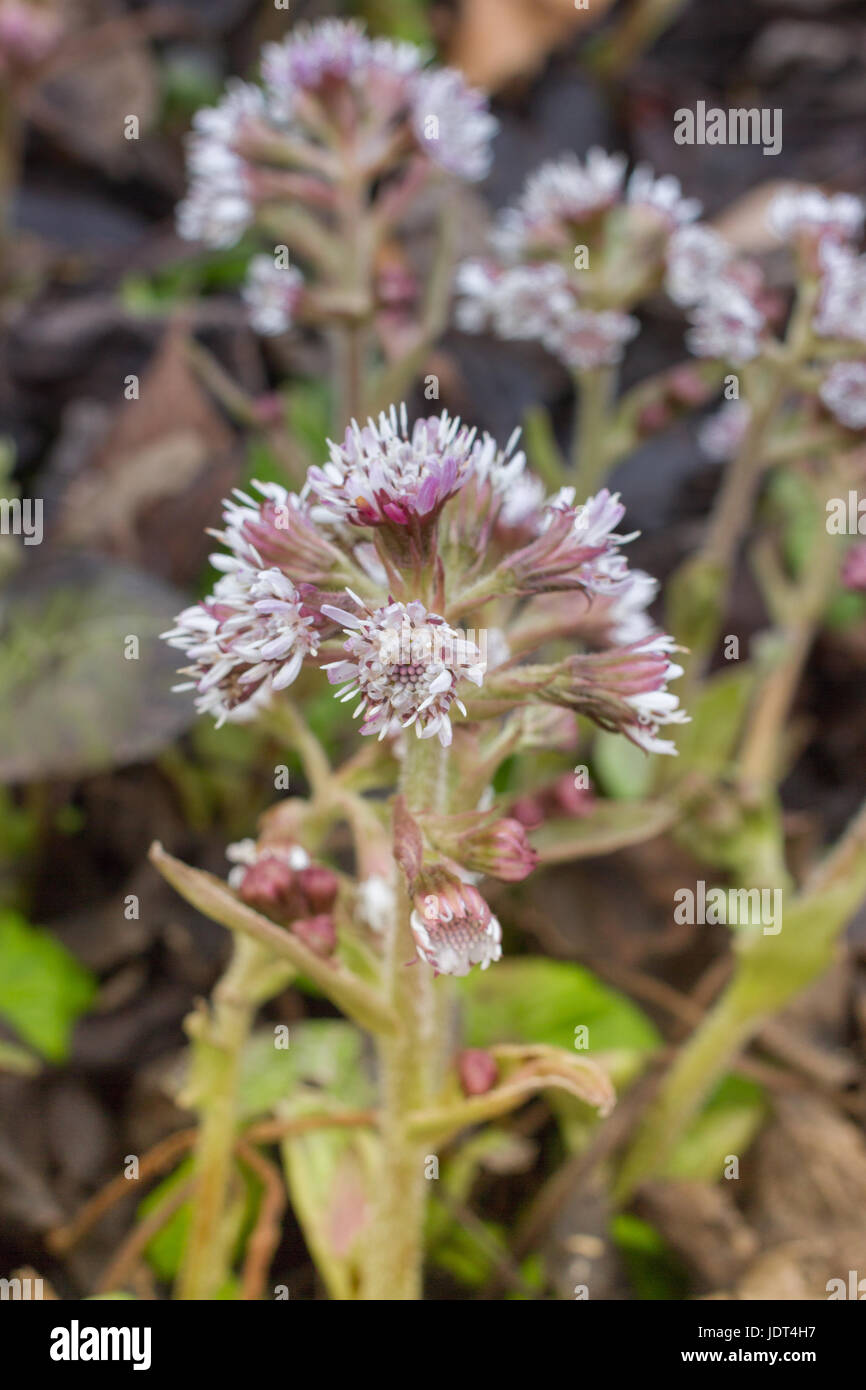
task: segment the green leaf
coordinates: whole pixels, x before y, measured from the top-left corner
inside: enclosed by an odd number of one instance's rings
[[[180,1266],[190,1227],[191,1207],[189,1202],[184,1202],[160,1228],[145,1248],[145,1257],[159,1280],[167,1283],[173,1282]],[[187,1157],[178,1167],[144,1197],[139,1205],[137,1215],[140,1220],[157,1210],[168,1201],[178,1186],[183,1185],[193,1174],[193,1157]]]
[[[298,1081],[299,1069],[298,1046],[292,1046],[294,1038],[291,1031],[288,1048],[275,1047],[275,1034],[271,1031],[256,1032],[248,1041],[243,1053],[239,1089],[239,1108],[241,1117],[246,1120],[271,1112],[279,1102],[289,1097]]]
[[[280,1146],[293,1209],[303,1229],[307,1244],[332,1298],[340,1300],[356,1298],[361,1278],[358,1244],[369,1215],[370,1180],[377,1141],[369,1131],[342,1128],[322,1129],[286,1138]],[[317,1020],[304,1023],[292,1031],[291,1050],[296,1071],[296,1088],[291,1098],[279,1106],[279,1115],[286,1118],[324,1109],[337,1103],[339,1107],[367,1105],[372,1095],[372,1083],[363,1066],[364,1039],[351,1025],[339,1021]]]
[[[186,600],[183,596],[152,576],[91,556],[69,555],[25,567],[4,593],[0,605],[0,781],[13,782],[77,776],[151,758],[191,723],[195,713],[189,698],[170,692],[176,682],[177,655],[160,638]]]
[[[48,932],[32,926],[19,914],[13,911],[0,912],[0,1016],[14,1027],[24,1040],[49,1061],[59,1062],[66,1056],[74,1023],[90,1004],[96,989],[95,979]]]
[[[606,794],[613,798],[621,800],[633,800],[646,796],[650,790],[654,773],[653,759],[620,734],[601,730],[595,736],[592,755],[595,778]]]
[[[548,820],[529,836],[542,864],[560,863],[607,854],[627,846],[643,842],[661,834],[673,824],[676,816],[675,808],[661,802],[635,802],[601,801],[588,816]]]
[[[604,984],[588,970],[574,963],[532,958],[519,958],[501,961],[494,971],[474,973],[458,981],[462,1001],[466,1047],[485,1047],[502,1042],[539,1043],[574,1049],[576,1027],[586,1025],[591,1052],[628,1049],[650,1051],[660,1044],[660,1036],[648,1018],[623,995]]]
[[[663,1177],[714,1182],[723,1176],[727,1155],[743,1156],[766,1117],[768,1105],[764,1088],[744,1077],[731,1074],[724,1078],[674,1150],[663,1170]]]
[[[706,682],[697,697],[689,703],[691,723],[682,727],[678,740],[680,770],[701,770],[711,776],[722,772],[732,760],[755,685],[755,672],[748,666],[744,665],[721,673]]]

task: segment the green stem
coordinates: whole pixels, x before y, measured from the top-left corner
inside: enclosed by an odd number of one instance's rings
[[[573,463],[576,500],[579,504],[595,492],[603,481],[608,468],[606,442],[608,437],[609,409],[615,381],[615,370],[610,367],[601,367],[579,372],[576,377],[578,414],[573,442]]]
[[[425,1144],[409,1133],[409,1115],[429,1108],[438,1071],[437,1021],[432,970],[417,961],[409,920],[412,905],[400,870],[396,871],[395,916],[384,969],[389,1004],[400,1021],[395,1036],[378,1038],[381,1096],[382,1161],[369,1240],[364,1297],[369,1300],[413,1300],[421,1298],[425,1207],[426,1203]],[[409,738],[400,788],[411,811],[437,807],[445,773],[445,751],[435,742]]]
[[[739,757],[738,780],[742,787],[763,788],[773,784],[779,772],[779,748],[788,726],[788,718],[815,635],[836,582],[837,556],[834,538],[827,534],[822,522],[803,579],[789,600],[789,616],[783,627],[783,644],[778,662],[760,686]]]
[[[762,1026],[763,1016],[745,1007],[735,981],[707,1016],[682,1050],[665,1078],[658,1096],[645,1117],[620,1169],[613,1195],[618,1202],[625,1202],[643,1180],[660,1172],[690,1120],[747,1039]]]
[[[214,1299],[229,1273],[234,1224],[228,1220],[227,1209],[238,1118],[238,1089],[242,1055],[257,1008],[262,999],[284,987],[293,972],[280,964],[275,970],[271,953],[245,936],[236,937],[230,965],[215,989],[210,1014],[194,1013],[186,1025],[194,1040],[191,1094],[201,1119],[194,1157],[194,1195],[190,1228],[179,1277],[177,1295],[180,1300],[205,1300]]]

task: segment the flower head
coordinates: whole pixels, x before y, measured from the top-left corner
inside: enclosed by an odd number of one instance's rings
[[[259,128],[265,114],[262,90],[251,84],[236,81],[230,84],[217,106],[199,110],[193,118],[193,130],[187,142],[187,160],[190,177],[188,196],[178,205],[177,222],[180,235],[186,239],[202,241],[211,246],[221,247],[233,244],[252,222],[254,211],[250,187],[251,167],[238,150],[239,143],[251,131]]]
[[[250,486],[260,494],[261,501],[238,489],[224,503],[223,530],[211,533],[229,549],[230,554],[216,553],[210,557],[215,568],[226,571],[242,568],[278,568],[289,574],[296,583],[320,584],[343,563],[343,553],[329,538],[327,530],[311,518],[308,504],[278,483],[253,481]]]
[[[635,337],[639,330],[638,319],[614,309],[597,312],[574,306],[570,312],[557,315],[550,329],[544,336],[545,346],[567,366],[574,369],[585,370],[618,363],[622,358],[625,345]]]
[[[580,588],[589,593],[614,594],[628,582],[627,560],[619,552],[619,547],[633,539],[637,533],[621,537],[614,530],[626,513],[618,495],[603,489],[579,506],[574,507],[574,488],[564,488],[547,505],[539,517],[538,532],[528,544],[504,558],[501,568],[510,574],[521,592],[529,593]]]
[[[680,181],[671,175],[656,177],[649,165],[639,164],[633,171],[628,181],[626,193],[627,202],[633,207],[643,208],[648,210],[671,230],[694,221],[700,216],[702,205],[698,199],[683,197]]]
[[[300,93],[328,94],[328,89],[347,82],[363,72],[369,53],[369,42],[360,23],[326,18],[316,25],[298,24],[282,42],[266,44],[262,52],[262,75],[274,115],[288,121],[295,113],[295,104]]]
[[[693,326],[687,335],[688,346],[697,356],[727,359],[735,363],[750,361],[760,350],[760,339],[765,326],[764,316],[746,291],[728,274],[711,283],[691,315]]]
[[[698,444],[707,457],[715,461],[723,462],[733,457],[739,449],[745,437],[751,417],[751,408],[745,400],[731,400],[724,403],[718,410],[703,421],[698,430]]]
[[[560,322],[576,311],[577,298],[568,273],[557,262],[537,263],[501,268],[490,261],[466,261],[459,267],[455,283],[459,297],[454,315],[458,326],[467,332],[478,332],[489,328],[500,338],[518,340],[544,340]]]
[[[249,311],[251,325],[259,333],[266,336],[275,336],[290,330],[304,291],[304,277],[295,266],[279,267],[271,256],[263,254],[252,257],[248,267],[246,282],[242,292]]]
[[[822,336],[847,340],[866,341],[866,256],[856,255],[847,247],[828,240],[819,246],[819,259],[821,270],[820,295],[814,321],[815,331]]]
[[[500,214],[492,235],[492,244],[506,260],[517,260],[532,250],[570,248],[574,229],[609,209],[621,197],[627,159],[621,154],[609,154],[594,146],[582,161],[571,153],[543,164],[529,176],[517,205]]]
[[[658,738],[660,727],[689,722],[689,717],[679,706],[678,697],[667,690],[667,684],[683,674],[683,668],[671,661],[669,653],[678,650],[672,637],[656,634],[649,638],[617,649],[568,658],[545,697],[567,704],[608,730],[619,732],[647,752],[676,755],[674,742]]]
[[[412,126],[419,146],[432,162],[467,181],[479,181],[487,175],[492,161],[491,142],[499,124],[490,113],[483,93],[468,86],[459,71],[448,68],[435,68],[420,73],[415,81],[412,96]]]
[[[705,295],[708,285],[723,272],[731,256],[730,248],[721,236],[705,224],[679,226],[670,238],[667,247],[665,288],[673,301],[682,306],[694,305]]]
[[[479,445],[474,431],[443,411],[440,416],[416,421],[410,432],[405,405],[366,423],[363,427],[353,420],[347,429],[342,446],[329,441],[330,460],[321,467],[315,466],[309,469],[304,494],[314,502],[313,518],[337,517],[358,526],[404,525],[434,519],[446,501],[459,489],[469,473]]]
[[[824,404],[845,427],[852,430],[866,430],[866,360],[836,362],[830,369],[819,388],[819,394]]]
[[[483,969],[501,958],[501,926],[477,889],[446,868],[440,866],[423,872],[414,885],[414,909],[409,920],[419,957],[438,973],[464,977],[476,963]]]
[[[62,34],[64,21],[59,13],[21,0],[0,0],[0,73],[7,71],[13,72],[38,65],[46,59],[59,42]]]
[[[437,737],[444,747],[453,739],[449,713],[452,703],[465,715],[465,707],[456,692],[461,679],[481,686],[485,665],[477,645],[419,602],[393,603],[372,612],[356,595],[350,595],[361,612],[356,614],[325,604],[321,612],[346,628],[345,658],[324,666],[331,684],[348,683],[338,696],[344,701],[360,697],[354,716],[364,715],[360,733],[385,737],[395,722],[404,728],[414,725],[419,738]]]
[[[864,216],[863,204],[859,198],[845,193],[829,196],[819,189],[807,187],[779,192],[770,204],[767,215],[767,221],[772,231],[783,241],[792,242],[805,238],[812,241],[825,238],[841,241],[857,238],[862,231]]]
[[[218,727],[227,720],[238,722],[250,719],[269,703],[275,691],[286,688],[296,679],[305,658],[316,654],[319,639],[314,616],[305,612],[299,594],[290,580],[278,569],[257,570],[239,564],[217,582],[212,597],[181,612],[176,627],[164,635],[170,645],[184,652],[192,662],[180,672],[190,679],[175,690],[195,690],[197,711],[215,716]]]

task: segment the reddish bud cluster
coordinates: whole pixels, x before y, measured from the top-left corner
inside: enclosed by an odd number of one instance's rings
[[[291,929],[311,949],[323,957],[332,954],[336,944],[336,930],[331,913],[337,896],[338,882],[335,874],[323,865],[312,864],[298,870],[292,868],[284,858],[265,849],[258,861],[247,869],[239,887],[239,894],[244,902]]]

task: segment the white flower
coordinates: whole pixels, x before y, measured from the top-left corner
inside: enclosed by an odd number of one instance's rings
[[[567,319],[577,308],[576,292],[564,267],[552,262],[498,268],[483,261],[467,261],[457,271],[456,286],[459,296],[455,317],[457,325],[465,331],[477,332],[489,329],[505,340],[544,340],[562,319]]]
[[[292,325],[298,305],[303,293],[304,277],[295,266],[279,267],[271,256],[263,254],[253,257],[249,263],[246,282],[241,294],[250,311],[250,323],[258,333],[268,336],[274,336],[288,331]]]
[[[866,361],[836,362],[830,369],[819,389],[819,394],[824,404],[845,427],[854,430],[866,429]]]
[[[228,246],[237,241],[252,221],[253,209],[247,189],[248,164],[236,151],[235,146],[245,128],[264,117],[264,103],[261,89],[250,84],[235,81],[227,86],[226,93],[216,107],[200,109],[193,118],[193,130],[187,142],[187,162],[190,179],[189,192],[177,209],[177,229],[184,239],[201,241],[212,247]]]
[[[563,487],[548,503],[542,518],[542,535],[558,512],[570,516],[572,523],[568,539],[568,550],[573,557],[582,589],[603,595],[615,595],[631,582],[626,558],[619,551],[619,547],[634,540],[639,532],[617,535],[615,528],[623,518],[626,510],[619,493],[611,494],[608,489],[602,489],[579,506],[574,507],[575,488]]]
[[[330,459],[326,464],[309,468],[303,496],[313,499],[312,518],[338,517],[357,525],[405,525],[435,517],[445,501],[461,487],[472,470],[475,457],[486,441],[477,441],[476,430],[462,425],[460,419],[443,411],[440,416],[417,420],[410,431],[405,405],[380,414],[377,423],[370,419],[363,428],[353,419],[340,446],[329,440]]]
[[[356,901],[358,914],[362,921],[376,933],[381,934],[387,931],[393,919],[395,908],[395,896],[392,882],[383,875],[373,874],[358,883]]]
[[[665,288],[673,301],[682,306],[692,305],[699,301],[706,292],[709,284],[722,273],[730,258],[730,249],[722,237],[711,228],[703,224],[680,226],[672,235],[668,243]]]
[[[680,708],[678,697],[667,690],[667,684],[683,675],[683,668],[668,659],[663,678],[656,688],[625,696],[625,701],[636,713],[636,722],[624,729],[630,740],[648,752],[674,756],[678,753],[674,742],[658,738],[659,728],[667,725],[689,723],[691,718]],[[641,643],[635,650],[637,654],[664,654],[676,649],[674,639],[668,635],[661,634]]]
[[[385,738],[395,717],[404,729],[414,724],[418,738],[438,737],[443,747],[451,744],[452,734],[448,711],[453,702],[464,716],[466,710],[456,693],[459,682],[464,679],[481,686],[485,669],[478,646],[419,602],[393,603],[374,611],[350,593],[361,612],[356,614],[325,604],[321,612],[343,626],[347,633],[344,659],[324,665],[330,684],[348,683],[337,695],[342,702],[361,696],[353,717],[365,716],[360,732]]]
[[[702,422],[697,432],[698,444],[707,457],[715,461],[724,462],[734,456],[738,451],[747,431],[751,415],[750,407],[746,401],[732,400],[724,403],[717,411]]]
[[[790,242],[802,235],[822,236],[828,235],[841,240],[858,238],[862,230],[864,217],[863,204],[859,198],[845,193],[828,196],[815,187],[784,191],[778,194],[770,204],[767,215],[768,226],[781,240]]]
[[[423,905],[414,909],[410,917],[410,924],[419,957],[438,973],[461,977],[467,975],[473,965],[480,965],[483,971],[502,957],[501,926],[478,891],[470,884],[452,878],[443,892],[423,894]]]
[[[627,645],[643,641],[649,637],[655,629],[647,611],[655,599],[658,589],[658,581],[641,569],[628,570],[627,582],[620,587],[610,601],[606,613],[609,624],[607,631],[609,640],[619,645]]]
[[[765,326],[764,316],[741,287],[730,277],[725,276],[713,283],[691,314],[693,327],[686,336],[688,346],[697,356],[727,359],[735,363],[748,362],[760,352],[760,338]]]
[[[412,99],[412,124],[418,143],[432,161],[464,180],[477,181],[487,176],[492,160],[491,142],[499,124],[489,111],[484,94],[468,86],[460,73],[451,68],[433,68],[419,74],[414,84]]]
[[[575,305],[569,312],[558,315],[557,320],[544,336],[545,346],[567,366],[577,370],[588,370],[604,365],[612,365],[621,361],[625,345],[635,337],[639,330],[639,321],[632,316],[613,310],[597,312],[579,308]]]
[[[566,245],[573,228],[606,210],[620,199],[627,161],[625,155],[608,153],[595,146],[588,153],[583,164],[573,153],[543,164],[528,177],[516,207],[504,210],[498,217],[491,236],[492,245],[508,260],[518,259],[532,243]]]
[[[262,74],[272,112],[278,119],[287,120],[293,116],[298,91],[316,91],[328,80],[345,81],[363,69],[368,59],[370,45],[358,21],[344,21],[328,18],[314,25],[306,23],[298,24],[282,42],[266,44],[262,51]]]
[[[826,337],[866,341],[866,256],[856,255],[847,247],[826,240],[820,246],[821,280],[820,297],[814,320],[815,331]]]
[[[270,702],[274,693],[289,686],[299,675],[305,657],[317,654],[318,636],[312,616],[303,614],[300,597],[291,581],[278,569],[258,570],[238,563],[218,580],[210,598],[181,612],[175,628],[163,635],[170,645],[184,652],[192,662],[180,672],[191,679],[173,688],[178,691],[195,690],[197,711],[213,715],[218,727],[227,720],[241,723],[252,718]]]
[[[645,164],[639,164],[633,171],[628,181],[626,198],[629,204],[648,208],[660,216],[671,229],[696,220],[700,215],[702,206],[698,199],[684,197],[679,181],[672,174],[656,178],[651,168]]]
[[[275,858],[283,860],[292,870],[299,872],[310,865],[310,857],[300,844],[286,845],[278,843],[271,843],[261,846],[252,838],[245,839],[228,845],[226,849],[226,857],[234,866],[229,872],[227,881],[230,887],[238,891],[249,869],[265,858]]]

